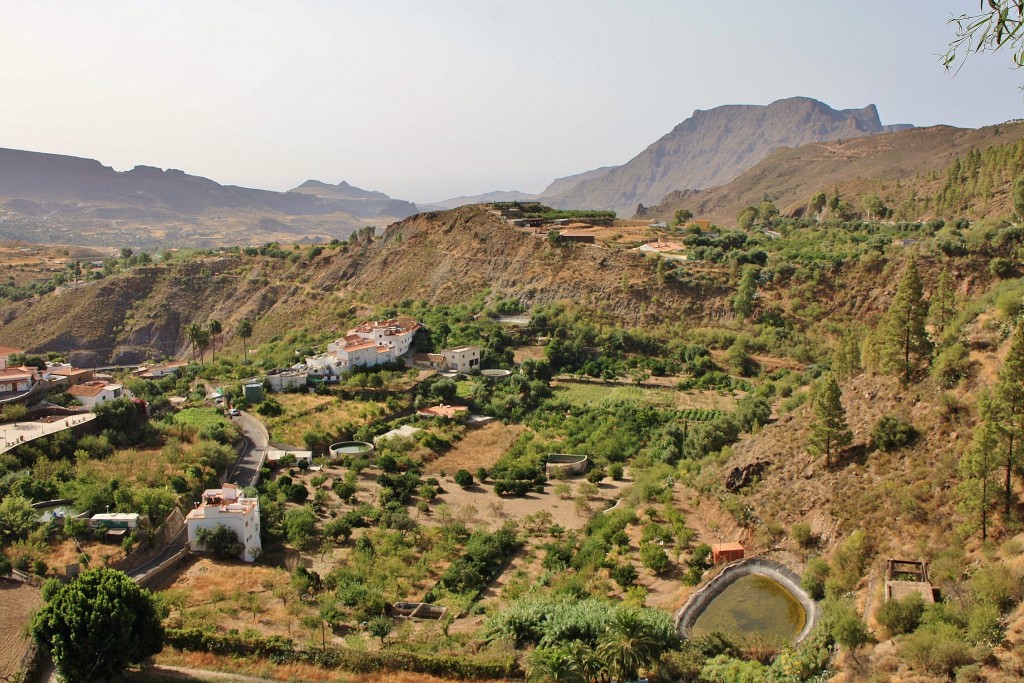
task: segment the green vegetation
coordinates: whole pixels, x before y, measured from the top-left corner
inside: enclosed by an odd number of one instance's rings
[[[98,680],[110,680],[119,677],[130,664],[137,663],[160,651],[163,639],[163,627],[149,591],[142,589],[124,573],[109,569],[91,569],[65,585],[49,585],[45,591],[47,603],[36,615],[31,626],[32,636],[39,645],[48,649],[62,678],[70,683],[87,683]]]

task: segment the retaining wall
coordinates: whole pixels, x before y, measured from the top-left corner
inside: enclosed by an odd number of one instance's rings
[[[187,545],[184,548],[157,567],[151,570],[144,575],[136,578],[137,583],[144,588],[149,588],[173,568],[175,568],[192,556]]]
[[[676,628],[682,637],[688,638],[693,625],[709,604],[729,586],[741,577],[753,574],[765,576],[777,582],[790,592],[800,603],[804,609],[806,616],[804,627],[794,640],[792,644],[798,644],[811,632],[820,615],[820,610],[817,604],[800,586],[800,577],[790,569],[777,562],[763,558],[755,557],[735,561],[724,566],[721,572],[706,584],[693,593],[676,615]]]

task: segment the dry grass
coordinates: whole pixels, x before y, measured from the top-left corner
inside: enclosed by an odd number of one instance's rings
[[[521,520],[529,515],[544,511],[549,512],[553,518],[552,522],[570,530],[583,528],[592,514],[605,508],[631,484],[631,480],[614,481],[607,478],[600,486],[599,495],[589,503],[590,513],[578,513],[573,498],[564,499],[552,493],[557,481],[550,482],[544,494],[532,493],[525,496],[497,496],[490,483],[482,485],[476,484],[468,490],[457,486],[450,473],[440,481],[446,492],[438,496],[433,507],[434,512],[430,517],[420,518],[420,522],[426,525],[441,524],[444,520],[437,513],[437,504],[445,504],[451,515],[473,527],[485,527],[493,531],[509,520]],[[577,485],[583,478],[566,479],[574,493]]]
[[[451,449],[426,464],[424,469],[432,474],[444,471],[450,474],[462,468],[474,473],[480,467],[491,468],[527,428],[521,425],[508,425],[495,421],[480,428],[467,430],[462,439],[454,443]]]
[[[711,390],[701,390],[679,391],[674,388],[682,378],[676,377],[651,377],[644,383],[655,385],[655,389],[649,386],[639,387],[627,382],[582,382],[556,381],[552,384],[555,397],[577,405],[592,405],[624,400],[662,407],[673,407],[679,409],[710,409],[730,411],[736,407],[736,397],[729,393]]]
[[[275,394],[274,398],[280,402],[284,410],[281,416],[265,420],[273,440],[278,442],[301,446],[303,443],[302,434],[310,430],[321,430],[329,433],[336,432],[341,424],[348,423],[361,425],[378,412],[387,412],[382,404],[370,404],[358,401],[343,401],[335,397],[304,394]]]
[[[19,582],[0,579],[0,613],[4,614],[0,622],[0,679],[7,680],[18,671],[21,658],[30,640],[22,634],[31,616],[42,604],[42,600],[39,589]]]

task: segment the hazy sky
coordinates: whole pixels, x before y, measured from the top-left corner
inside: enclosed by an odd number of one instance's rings
[[[0,146],[91,157],[122,171],[138,164],[175,168],[230,184],[286,191],[310,177],[333,183],[342,181],[420,202],[499,189],[539,192],[553,178],[626,161],[699,109],[734,103],[764,104],[795,95],[811,96],[839,109],[877,104],[883,122],[979,126],[1024,116],[1024,70],[1013,71],[1008,53],[974,57],[954,79],[937,62],[954,32],[945,22],[953,13],[976,11],[978,0],[735,1],[578,0],[410,0],[231,2],[216,0],[53,2],[6,0],[0,25]]]

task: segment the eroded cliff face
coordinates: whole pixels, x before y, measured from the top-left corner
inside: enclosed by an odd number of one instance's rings
[[[560,208],[612,209],[625,216],[631,215],[638,204],[653,205],[672,191],[712,187],[729,182],[779,148],[799,146],[810,142],[846,139],[879,133],[885,129],[873,104],[862,109],[836,110],[812,98],[795,97],[777,101],[768,105],[727,105],[704,111],[700,110],[624,165],[605,170],[592,178],[584,174],[570,188],[563,178],[557,192],[546,191],[542,197],[547,204]]]

